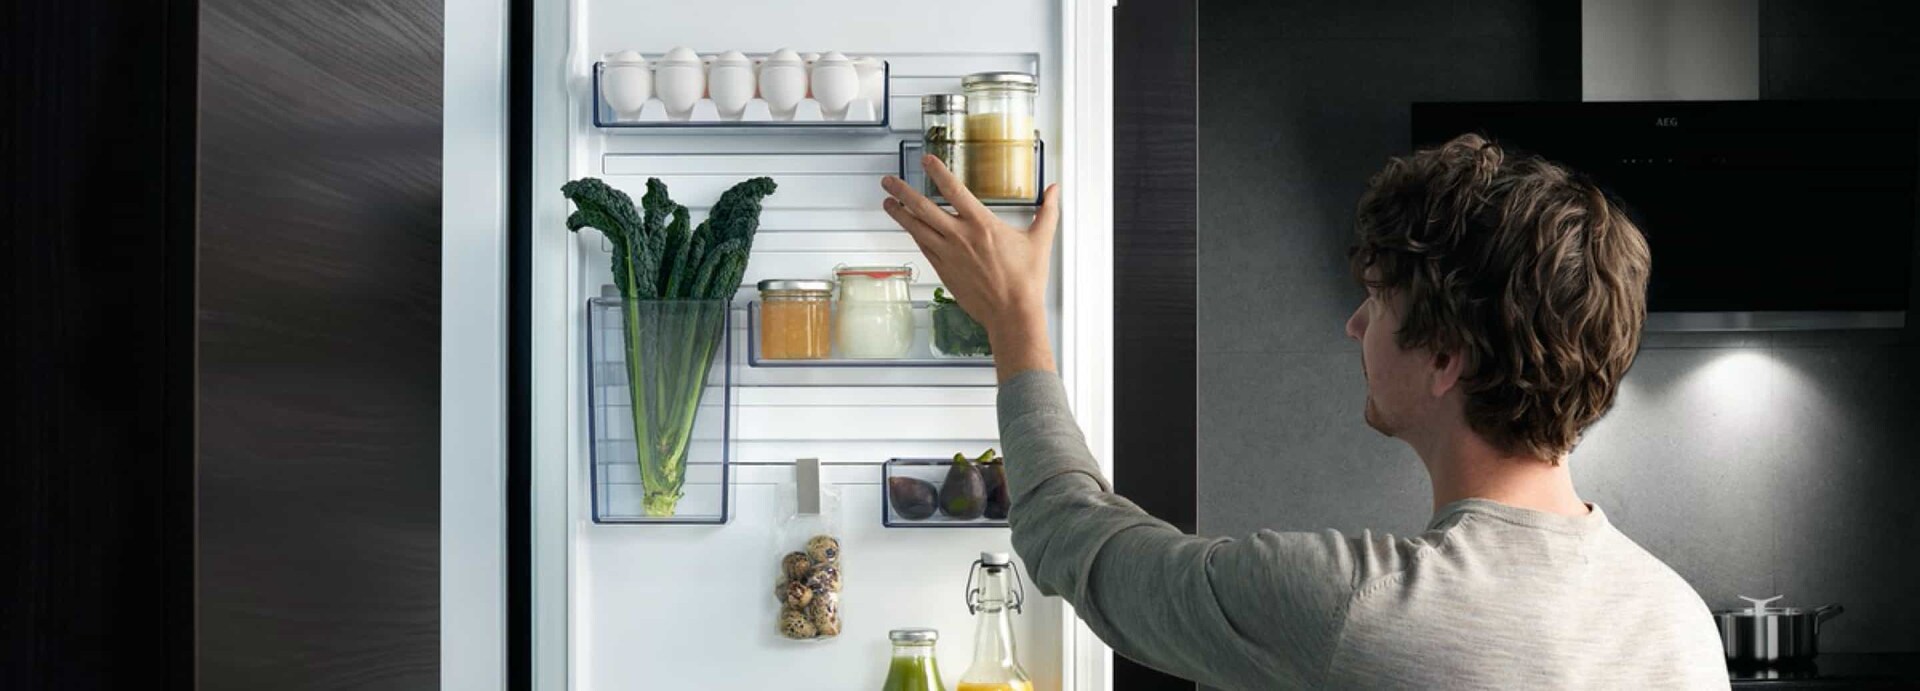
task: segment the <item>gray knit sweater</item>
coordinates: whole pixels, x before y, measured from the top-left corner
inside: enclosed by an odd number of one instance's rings
[[[1204,684],[1231,689],[1314,688],[1421,689],[1727,689],[1729,684],[1718,634],[1701,599],[1680,577],[1613,527],[1597,506],[1584,518],[1542,513],[1475,498],[1454,502],[1437,511],[1426,531],[1416,536],[1263,531],[1241,540],[1187,536],[1110,491],[1070,414],[1060,379],[1052,373],[1028,371],[1001,386],[999,417],[1013,500],[1012,541],[1040,592],[1065,598],[1096,634],[1122,655]]]

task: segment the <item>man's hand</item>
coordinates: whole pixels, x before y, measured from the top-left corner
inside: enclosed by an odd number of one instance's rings
[[[886,212],[911,235],[961,306],[987,329],[993,348],[1001,382],[1029,369],[1054,370],[1047,329],[1045,299],[1059,211],[1057,184],[1048,187],[1032,225],[1024,230],[1009,226],[994,215],[935,156],[927,155],[921,160],[928,176],[955,210],[949,213],[898,178],[888,175],[881,184],[890,196],[882,203]]]

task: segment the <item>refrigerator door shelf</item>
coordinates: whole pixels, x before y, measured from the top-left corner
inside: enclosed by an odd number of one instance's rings
[[[686,120],[670,119],[665,104],[657,97],[646,98],[644,107],[637,113],[620,114],[607,102],[602,82],[607,63],[597,61],[592,68],[592,110],[594,126],[609,134],[659,134],[664,133],[715,134],[828,133],[868,135],[882,135],[891,132],[891,92],[890,65],[882,63],[882,97],[877,104],[866,98],[855,98],[841,119],[829,119],[816,99],[802,99],[790,119],[776,119],[765,100],[758,98],[751,99],[739,117],[730,119],[721,115],[711,98],[698,98]]]
[[[929,184],[925,170],[921,163],[922,156],[927,153],[927,146],[923,140],[902,140],[899,145],[899,177],[914,189],[925,192],[936,189]],[[1045,156],[1045,146],[1042,140],[1036,139],[1033,143],[1033,155],[1034,169],[1032,178],[1034,194],[1032,198],[982,198],[983,205],[990,207],[1040,207],[1046,183]],[[957,142],[950,145],[956,150],[954,154],[965,160],[969,146],[1000,147],[1009,145],[998,142]],[[930,200],[943,205],[952,205],[936,193],[928,194]]]
[[[730,444],[732,396],[732,309],[725,308],[712,367],[704,385],[685,450],[682,492],[670,515],[650,515],[645,506],[645,483],[638,459],[636,428],[629,388],[620,298],[593,298],[587,308],[589,461],[592,520],[598,524],[714,525],[727,523],[730,517]]]
[[[1004,517],[996,519],[983,516],[971,519],[954,518],[939,510],[927,517],[915,519],[901,515],[897,501],[909,501],[908,497],[896,497],[891,489],[895,478],[908,478],[929,483],[934,488],[936,505],[938,501],[937,493],[944,485],[954,463],[951,459],[896,458],[886,461],[883,467],[883,481],[880,488],[882,495],[882,524],[889,528],[1006,528],[1009,524]],[[992,482],[985,483],[989,494],[993,491]],[[991,469],[982,469],[983,474]]]
[[[749,339],[747,346],[750,366],[756,368],[944,368],[991,368],[994,364],[992,356],[976,357],[944,356],[937,353],[932,344],[931,303],[915,302],[912,307],[915,333],[912,345],[904,358],[868,359],[845,358],[836,353],[825,359],[775,359],[762,357],[760,302],[749,302],[747,331]]]

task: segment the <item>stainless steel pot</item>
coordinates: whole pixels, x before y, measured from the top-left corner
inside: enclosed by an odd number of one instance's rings
[[[1810,661],[1818,652],[1817,641],[1820,623],[1842,613],[1843,607],[1837,604],[1829,604],[1811,609],[1792,607],[1769,607],[1779,596],[1762,600],[1741,596],[1754,606],[1748,609],[1713,611],[1728,663],[1738,665],[1768,665]]]

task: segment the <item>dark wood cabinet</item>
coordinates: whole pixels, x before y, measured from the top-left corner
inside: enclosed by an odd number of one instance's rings
[[[401,0],[367,13],[348,3],[267,4],[237,0],[167,0],[149,3],[21,2],[6,9],[4,90],[5,226],[0,243],[0,380],[10,432],[0,446],[0,552],[0,689],[432,688],[438,681],[439,342],[441,3]]]

